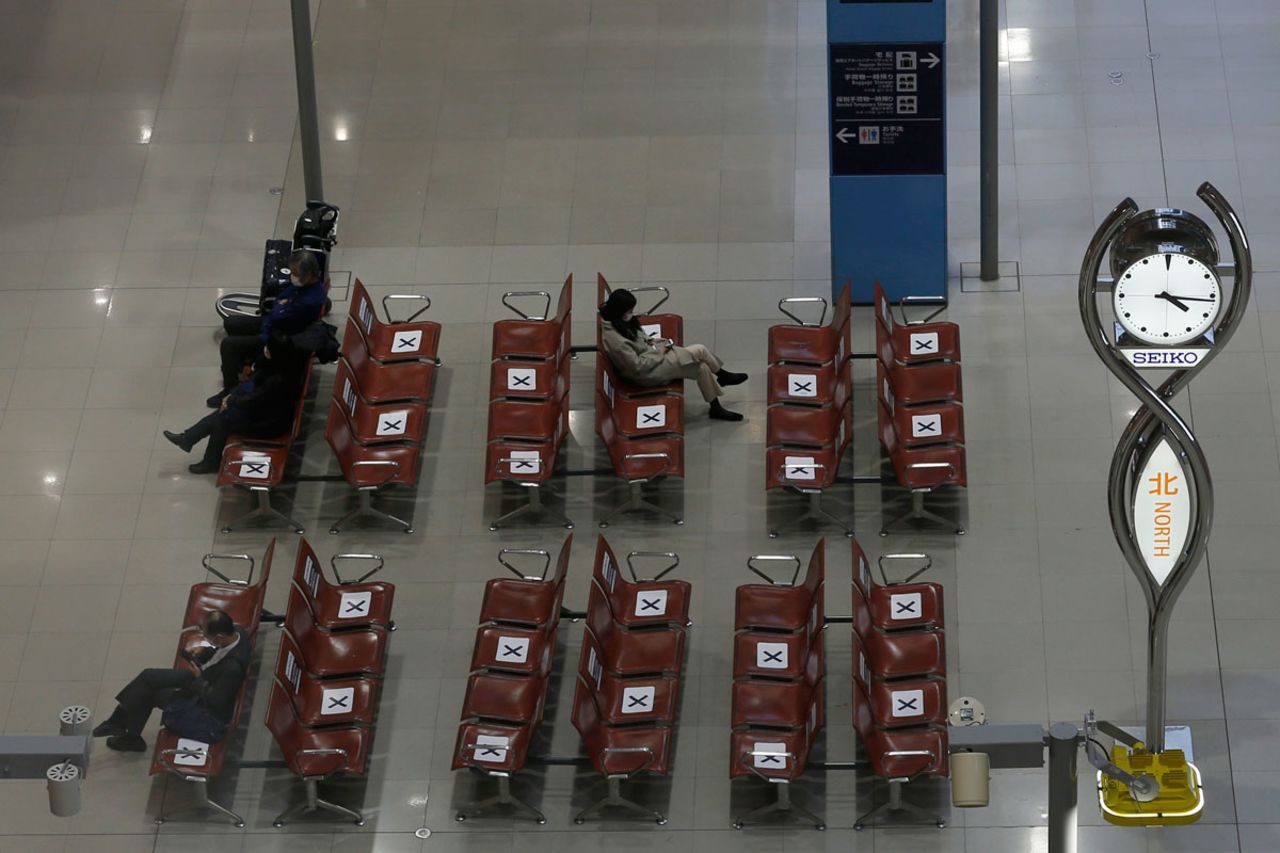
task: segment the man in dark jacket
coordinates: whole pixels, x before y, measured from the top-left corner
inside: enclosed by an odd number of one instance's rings
[[[209,414],[181,433],[163,431],[166,439],[188,453],[202,439],[208,438],[203,458],[187,468],[194,474],[214,473],[218,471],[223,450],[230,435],[235,434],[251,437],[268,438],[284,433],[291,427],[298,401],[303,389],[306,366],[311,354],[297,349],[284,337],[276,333],[262,349],[254,369],[223,397],[216,412]]]
[[[164,708],[179,695],[200,697],[209,713],[229,724],[234,713],[237,696],[248,671],[251,651],[251,642],[245,630],[235,625],[230,616],[222,610],[209,610],[197,628],[203,641],[196,652],[185,654],[182,666],[171,668],[152,668],[143,670],[116,697],[118,705],[112,714],[93,730],[94,737],[106,737],[108,748],[120,751],[145,751],[147,742],[140,736],[154,708]]]
[[[254,318],[236,318],[245,325],[237,325],[236,334],[228,334],[221,343],[220,352],[223,389],[206,401],[210,408],[218,408],[226,396],[238,384],[244,366],[252,361],[273,336],[290,336],[302,331],[319,319],[324,313],[326,294],[320,273],[320,265],[315,254],[307,250],[294,251],[290,258],[291,284],[277,296],[270,312],[255,322]]]

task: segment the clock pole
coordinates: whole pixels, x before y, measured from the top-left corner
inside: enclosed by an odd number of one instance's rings
[[[1141,403],[1123,432],[1114,453],[1108,479],[1108,503],[1112,527],[1121,552],[1143,588],[1148,608],[1147,701],[1145,751],[1156,755],[1165,751],[1167,640],[1172,608],[1206,551],[1214,510],[1213,483],[1207,460],[1197,438],[1170,402],[1231,338],[1248,303],[1252,276],[1251,256],[1243,228],[1227,200],[1208,182],[1196,192],[1224,227],[1233,253],[1233,283],[1229,300],[1184,294],[1196,304],[1214,302],[1212,326],[1189,349],[1162,341],[1182,330],[1135,325],[1118,316],[1119,323],[1103,324],[1097,294],[1132,278],[1135,268],[1168,276],[1182,275],[1188,282],[1216,287],[1220,266],[1214,234],[1204,222],[1186,211],[1163,209],[1140,213],[1132,199],[1125,199],[1102,221],[1086,251],[1079,279],[1079,305],[1086,336],[1104,364]],[[1141,374],[1141,367],[1174,367],[1157,389]],[[1100,276],[1103,258],[1110,251],[1112,277]],[[1167,286],[1157,298],[1171,297]]]

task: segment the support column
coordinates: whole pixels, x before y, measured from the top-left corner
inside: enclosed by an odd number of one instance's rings
[[[319,136],[310,5],[310,0],[291,0],[296,82],[306,198],[307,202],[323,200],[324,196]]]

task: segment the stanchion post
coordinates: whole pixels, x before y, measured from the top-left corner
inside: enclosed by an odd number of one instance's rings
[[[1048,730],[1048,759],[1049,780],[1048,853],[1078,853],[1078,755],[1081,735],[1077,726],[1069,723],[1056,723]]]
[[[984,282],[999,279],[999,209],[998,81],[999,77],[999,0],[980,0],[980,244],[980,277]]]
[[[299,119],[306,199],[318,201],[324,199],[319,133],[310,7],[310,0],[291,0],[296,82],[299,111]]]

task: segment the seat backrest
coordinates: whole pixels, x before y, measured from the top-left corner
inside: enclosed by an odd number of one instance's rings
[[[251,624],[243,626],[252,636],[256,636],[257,631],[261,618],[261,614],[264,608],[276,543],[274,536],[269,542],[265,550],[258,575],[258,579],[254,585],[257,591],[255,598],[256,602],[253,613]]]
[[[273,680],[265,724],[282,751],[287,755],[295,754],[306,747],[304,731],[297,718],[296,712],[288,693],[288,688],[277,680]]]
[[[805,579],[802,585],[811,595],[815,595],[825,582],[825,538],[821,538],[817,543],[811,557]]]
[[[572,715],[572,724],[579,733],[581,737],[589,743],[601,726],[601,715],[592,685],[586,680],[579,676],[575,688]],[[596,756],[592,756],[594,762]]]
[[[284,623],[285,628],[298,644],[306,644],[307,638],[315,629],[315,616],[308,601],[296,585],[291,584],[289,590]]]
[[[874,584],[869,563],[864,550],[855,537],[851,541],[851,553],[852,581],[854,585],[858,587],[865,599],[869,597]]]
[[[559,295],[555,319],[562,329],[561,345],[562,349],[561,356],[569,348],[571,339],[570,333],[572,301],[572,289],[573,277],[570,273],[566,278]]]
[[[881,741],[876,735],[874,715],[869,696],[864,688],[861,680],[855,676],[853,683],[852,701],[853,705],[853,725],[865,748],[870,752],[880,747]],[[854,665],[856,674],[859,664],[859,658],[855,655]]]
[[[356,322],[357,328],[366,338],[374,334],[374,332],[381,324],[371,299],[361,280],[357,277],[353,282],[349,313],[352,320]]]
[[[610,646],[617,630],[613,611],[607,596],[597,583],[590,583],[586,620],[587,626],[594,633],[597,640],[602,646]]]

